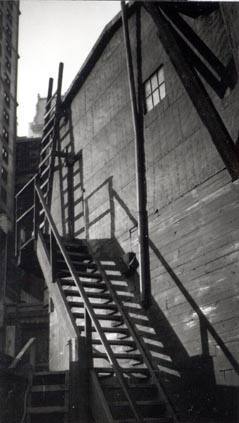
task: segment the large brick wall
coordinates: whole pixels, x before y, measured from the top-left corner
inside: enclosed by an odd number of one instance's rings
[[[145,116],[145,141],[147,176],[152,292],[158,306],[166,317],[181,344],[190,357],[202,354],[202,342],[197,307],[201,310],[207,321],[219,338],[208,335],[208,349],[213,358],[216,381],[220,385],[238,385],[238,380],[231,361],[226,358],[227,350],[239,361],[238,318],[238,289],[239,193],[238,181],[232,183],[230,177],[205,128],[202,124],[175,71],[157,37],[156,29],[149,16],[142,10],[142,46],[143,80],[147,79],[160,65],[164,64],[166,87],[166,98],[153,110]],[[137,233],[134,222],[137,218],[134,151],[134,141],[122,30],[118,29],[110,41],[74,99],[68,112],[68,120],[62,121],[62,149],[68,148],[75,153],[82,151],[81,173],[78,164],[74,166],[75,236],[93,239],[116,239],[124,251],[134,250],[138,254]],[[187,20],[226,66],[232,54],[221,14],[219,10],[206,17],[200,17],[195,21]],[[238,138],[238,119],[239,111],[238,94],[239,84],[221,99],[205,84],[234,141]],[[70,231],[67,206],[68,197],[67,167],[63,167],[55,177],[53,212],[59,228],[66,234]],[[130,33],[135,63],[136,41],[136,22],[134,14],[130,19]],[[162,263],[162,256],[172,270],[171,275]],[[64,200],[64,214],[59,207],[60,198]],[[229,15],[231,19],[238,19],[230,11]],[[83,196],[85,215],[84,220],[82,201]],[[62,216],[65,220],[62,228]]]

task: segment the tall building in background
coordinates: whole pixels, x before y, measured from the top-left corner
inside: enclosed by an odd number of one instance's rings
[[[36,112],[35,116],[33,120],[34,121],[29,124],[29,137],[31,137],[36,138],[41,137],[43,129],[44,121],[44,117],[46,101],[46,98],[42,97],[38,94],[38,97],[36,107]]]
[[[15,166],[16,123],[17,91],[18,46],[19,3],[19,1],[0,1],[0,75],[1,79],[0,90],[0,330],[2,334],[3,318],[3,310],[5,299],[14,295],[11,289],[11,283],[8,284],[10,291],[6,290],[6,282],[8,269],[6,264],[7,260],[7,249],[10,248],[11,241],[10,241],[13,228],[14,216],[14,188]]]

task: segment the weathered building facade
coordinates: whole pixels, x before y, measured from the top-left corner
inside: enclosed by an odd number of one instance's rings
[[[3,304],[6,298],[16,298],[16,293],[12,282],[11,267],[10,260],[7,268],[7,256],[11,248],[9,244],[11,235],[13,239],[14,217],[14,190],[15,168],[16,119],[16,112],[17,102],[16,98],[17,84],[18,50],[18,33],[19,5],[19,1],[0,1],[0,8],[0,73],[1,77],[0,96],[0,169],[1,167],[0,176],[0,326],[1,334],[3,327]],[[6,285],[7,278],[9,281],[8,288]]]
[[[84,286],[89,287],[84,277],[84,261],[77,263],[80,247],[88,245],[95,260],[109,264],[108,275],[113,286],[121,286],[131,297],[131,305],[125,300],[117,315],[112,299],[117,302],[110,289],[111,299],[107,304],[114,322],[108,329],[108,333],[118,332],[112,342],[115,346],[126,329],[120,320],[128,306],[128,317],[141,336],[157,363],[157,371],[176,409],[185,408],[187,417],[184,421],[209,422],[208,409],[213,422],[234,421],[238,418],[239,347],[238,332],[238,211],[239,205],[238,168],[238,57],[239,41],[236,29],[239,21],[239,7],[235,4],[195,4],[175,3],[157,6],[154,14],[145,1],[143,5],[132,4],[128,10],[129,29],[137,94],[144,111],[143,124],[146,169],[150,264],[152,303],[148,310],[142,311],[139,299],[139,279],[136,273],[127,275],[121,266],[125,253],[134,252],[139,260],[137,228],[138,224],[135,159],[135,137],[131,114],[131,104],[121,17],[117,16],[107,26],[80,70],[61,103],[54,168],[52,202],[48,201],[50,212],[44,204],[44,196],[38,187],[36,192],[51,230],[49,241],[42,219],[39,230],[37,255],[48,285],[50,298],[50,343],[49,370],[66,370],[72,357],[72,338],[76,336],[79,327],[81,340],[89,334],[88,312],[104,346],[107,342],[97,325],[96,318],[85,298]],[[97,348],[97,339],[93,338],[93,358],[111,362],[113,369],[117,367],[108,349],[105,356]],[[43,146],[39,177],[42,189],[47,185],[42,176],[51,166],[44,168],[50,143]],[[130,354],[127,363],[137,367],[142,362]],[[69,256],[82,279],[78,284]],[[90,259],[91,279],[98,276]],[[161,29],[155,25],[152,16],[160,17]],[[95,297],[102,295],[109,299],[103,288],[101,292],[94,292]],[[54,224],[56,225],[69,255],[65,251]],[[118,351],[115,356],[119,361],[126,358]],[[60,264],[59,273],[54,273],[54,263]],[[125,414],[120,421],[126,421],[129,416]],[[108,278],[102,270],[103,282]],[[108,373],[101,368],[101,376]],[[80,310],[82,301],[85,315]],[[118,266],[115,274],[113,264]],[[78,289],[81,295],[76,299]]]

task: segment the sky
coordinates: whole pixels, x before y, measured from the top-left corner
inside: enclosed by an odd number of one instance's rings
[[[21,12],[19,26],[19,52],[20,58],[18,64],[18,136],[24,136],[28,135],[29,122],[32,122],[36,111],[37,96],[46,97],[49,77],[53,77],[56,85],[59,61],[64,63],[63,82],[63,93],[67,90],[106,24],[111,20],[120,9],[120,1],[115,1],[48,0],[20,0],[20,7]]]

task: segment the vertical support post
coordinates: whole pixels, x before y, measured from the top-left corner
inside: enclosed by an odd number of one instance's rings
[[[67,172],[68,193],[68,214],[69,218],[68,219],[69,237],[72,238],[74,237],[75,227],[74,205],[74,189],[73,185],[74,171],[73,166],[74,168],[74,161],[72,153],[68,153],[68,158],[66,158]]]
[[[39,224],[39,208],[40,204],[39,203],[39,199],[35,188],[36,182],[36,180],[34,180],[34,237],[35,241],[37,239]]]
[[[85,317],[85,329],[86,347],[86,351],[88,363],[88,366],[87,366],[89,370],[93,367],[93,359],[92,340],[92,324],[91,319],[88,312],[86,308],[85,308],[84,312],[85,314],[84,319]]]
[[[57,271],[56,267],[57,263],[57,244],[54,237],[54,235],[51,230],[50,233],[50,257],[52,276],[52,281],[53,283],[56,282]]]
[[[58,76],[57,89],[57,101],[61,101],[61,93],[62,87],[63,71],[64,65],[61,61],[59,64]]]
[[[17,221],[18,215],[18,195],[16,195],[15,198],[15,256],[17,257],[19,252],[18,249],[19,251],[18,244],[18,225]]]
[[[89,370],[88,372],[87,362],[86,347],[83,336],[78,338],[74,338],[69,341],[69,345],[70,351],[69,357],[70,361],[69,366],[69,404],[70,402],[69,411],[69,421],[73,423],[77,423],[80,421],[85,422],[89,422],[89,399],[88,379]]]
[[[140,288],[142,305],[146,308],[150,306],[151,298],[150,269],[148,237],[148,225],[147,202],[146,176],[145,163],[144,139],[143,126],[143,111],[141,105],[141,95],[139,95],[139,105],[137,108],[137,102],[134,78],[134,74],[132,56],[130,42],[128,23],[125,3],[121,0],[121,5],[123,26],[126,55],[129,86],[130,90],[131,106],[134,130],[135,138],[135,152],[136,174],[137,205],[138,213],[138,227],[139,249],[139,258]],[[142,72],[138,72],[138,85],[142,84],[141,80],[139,84],[139,76]]]
[[[201,317],[199,316],[200,334],[201,338],[202,350],[202,354],[205,356],[209,356],[209,349],[208,334],[207,325],[206,327],[205,320]]]

